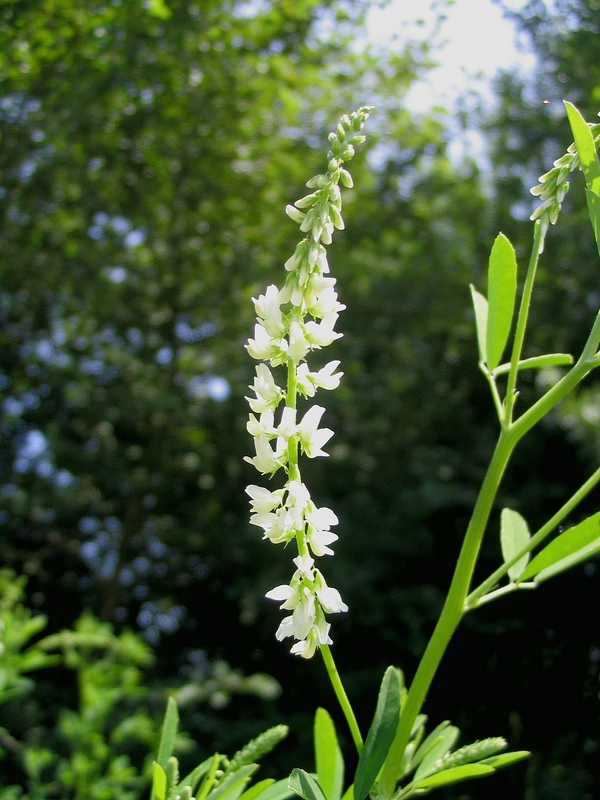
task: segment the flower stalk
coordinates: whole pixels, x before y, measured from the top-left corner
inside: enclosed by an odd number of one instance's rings
[[[280,609],[290,612],[282,621],[276,633],[277,640],[293,637],[292,653],[311,659],[318,647],[323,648],[329,675],[337,676],[328,647],[332,643],[327,615],[348,610],[338,590],[328,585],[314,559],[333,554],[331,546],[339,537],[331,530],[339,521],[328,507],[317,507],[301,477],[299,455],[315,458],[328,456],[324,448],[334,432],[320,425],[325,409],[318,405],[311,405],[301,416],[298,412],[298,397],[313,398],[318,389],[332,390],[338,387],[343,373],[338,370],[340,361],[332,361],[312,372],[306,360],[312,352],[326,347],[342,335],[334,330],[339,314],[346,307],[338,301],[334,278],[330,277],[325,246],[331,243],[334,229],[343,229],[341,186],[352,187],[352,177],[342,165],[353,157],[355,150],[365,139],[361,132],[371,107],[363,107],[350,116],[344,115],[334,132],[329,135],[328,172],[313,177],[307,184],[311,192],[286,208],[286,212],[305,235],[285,265],[287,276],[283,289],[271,284],[263,294],[253,300],[257,316],[253,337],[247,343],[248,353],[259,362],[251,388],[255,396],[247,398],[251,409],[247,429],[254,439],[255,456],[246,458],[261,474],[271,477],[281,469],[286,475],[285,485],[272,491],[256,484],[247,487],[253,513],[249,522],[263,529],[263,537],[276,544],[296,544],[295,570],[289,583],[275,587],[265,596],[280,603]],[[285,377],[285,387],[278,384],[274,372],[280,366]],[[349,716],[349,723],[356,740],[358,729],[354,720],[355,731]]]

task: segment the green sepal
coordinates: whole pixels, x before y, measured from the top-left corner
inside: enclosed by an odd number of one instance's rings
[[[414,790],[420,790],[427,789],[452,783],[476,777],[480,777],[494,773],[496,769],[486,764],[467,764],[436,773],[415,783]]]
[[[486,338],[487,334],[488,302],[484,296],[476,290],[474,286],[470,284],[471,293],[475,317],[478,346],[480,361],[485,363],[487,358]]]
[[[500,535],[502,555],[505,563],[511,560],[520,551],[527,546],[530,539],[530,534],[526,520],[517,512],[508,508],[503,508],[501,514],[501,522]],[[508,569],[508,575],[512,581],[516,581],[525,568],[531,555],[527,553]]]
[[[398,725],[400,713],[401,680],[399,670],[391,665],[385,672],[380,689],[375,713],[357,768],[354,783],[354,800],[364,800],[371,789],[385,761],[395,736]]]
[[[529,358],[522,360],[517,363],[517,370],[534,369],[538,369],[550,366],[564,366],[571,365],[574,360],[570,354],[556,353]],[[492,372],[495,377],[509,372],[511,364],[508,362],[497,366]]]
[[[504,234],[499,233],[495,240],[490,254],[488,272],[488,311],[486,331],[486,362],[489,370],[494,370],[499,364],[508,339],[513,317],[517,284],[517,266],[514,248],[508,239]]]
[[[596,194],[600,194],[600,164],[598,160],[594,138],[589,126],[581,114],[575,106],[566,100],[564,103],[569,121],[573,134],[588,189]]]
[[[288,784],[290,789],[296,794],[306,800],[326,800],[325,795],[317,780],[302,769],[294,769],[290,775]]]
[[[536,583],[540,583],[582,561],[591,557],[600,551],[600,511],[576,525],[570,528],[556,538],[535,556],[520,576],[519,581],[527,580],[534,577]]]
[[[164,769],[158,762],[154,761],[153,764],[153,770],[152,791],[153,797],[157,800],[165,800],[167,788],[167,777]]]
[[[314,725],[314,742],[316,765],[317,780],[328,800],[340,800],[343,786],[344,774],[344,760],[338,742],[334,724],[328,712],[322,708],[317,708]]]
[[[165,714],[157,758],[156,760],[164,770],[166,768],[168,759],[172,754],[174,744],[179,724],[179,716],[176,701],[170,696],[167,702],[167,708]]]

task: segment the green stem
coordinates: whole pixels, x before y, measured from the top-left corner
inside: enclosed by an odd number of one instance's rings
[[[394,792],[398,771],[415,722],[444,653],[464,613],[464,605],[484,533],[501,479],[518,438],[511,430],[502,430],[482,486],[468,527],[448,594],[438,622],[419,665],[402,711],[397,732],[384,766],[379,783],[381,793],[384,798],[391,798]]]
[[[531,538],[527,545],[523,548],[512,558],[500,567],[466,598],[466,611],[482,604],[481,599],[486,595],[486,602],[492,598],[492,594],[487,594],[509,570],[515,564],[528,552],[538,545],[560,524],[600,481],[600,468],[598,468],[579,489]],[[493,593],[494,598],[500,595],[500,589]]]
[[[354,713],[344,688],[332,655],[330,650],[329,645],[320,645],[320,649],[326,668],[328,674],[334,690],[350,729],[353,740],[359,756],[363,749],[363,741]]]
[[[504,427],[509,427],[512,421],[512,413],[516,397],[516,383],[518,371],[518,366],[521,356],[534,282],[540,254],[543,248],[544,234],[542,226],[538,219],[535,224],[534,231],[534,239],[522,296],[519,311],[513,346],[509,371],[505,401]]]

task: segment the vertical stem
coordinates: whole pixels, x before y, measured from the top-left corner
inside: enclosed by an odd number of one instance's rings
[[[534,239],[520,306],[513,346],[505,400],[505,407],[504,426],[509,427],[512,421],[512,413],[516,395],[515,391],[519,360],[521,356],[537,265],[543,245],[544,235],[542,226],[539,220],[535,222],[534,233]]]
[[[399,768],[415,722],[444,653],[464,613],[465,603],[483,536],[502,475],[518,439],[511,431],[502,431],[483,483],[468,527],[448,594],[440,617],[417,670],[401,714],[398,730],[382,771],[379,787],[383,798],[391,798],[395,788]]]
[[[334,690],[346,719],[350,729],[355,746],[359,755],[362,753],[363,745],[363,741],[354,713],[347,696],[330,650],[329,645],[320,645],[320,650],[330,679]]]

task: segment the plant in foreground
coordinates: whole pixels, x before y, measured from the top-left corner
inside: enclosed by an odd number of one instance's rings
[[[352,179],[342,165],[352,157],[370,110],[367,106],[344,118],[329,138],[328,171],[307,181],[312,192],[286,209],[306,235],[286,264],[288,275],[283,290],[271,285],[254,303],[257,314],[255,334],[247,346],[249,354],[260,361],[249,401],[252,411],[247,428],[255,440],[256,457],[247,459],[264,475],[273,476],[281,467],[287,475],[284,487],[273,490],[253,485],[247,488],[254,514],[251,519],[274,544],[297,542],[296,569],[289,585],[280,586],[266,594],[292,613],[280,624],[276,638],[295,637],[292,652],[308,658],[319,648],[353,736],[360,760],[346,797],[361,800],[367,797],[398,800],[464,779],[493,773],[496,768],[525,758],[528,752],[501,753],[507,743],[497,737],[453,750],[459,731],[445,721],[425,737],[425,716],[420,713],[429,688],[454,631],[465,613],[506,594],[535,586],[600,551],[600,512],[563,532],[530,557],[600,481],[600,468],[533,536],[520,513],[507,507],[500,513],[500,540],[503,563],[477,587],[471,586],[483,536],[488,528],[501,480],[517,443],[600,363],[600,311],[579,359],[559,352],[523,359],[529,309],[539,260],[549,225],[556,224],[572,170],[578,167],[584,172],[589,213],[600,253],[600,165],[596,152],[600,124],[587,124],[573,105],[565,104],[575,141],[531,192],[543,201],[533,214],[533,246],[517,307],[518,270],[514,247],[501,232],[495,240],[489,259],[487,297],[471,286],[480,359],[479,365],[489,384],[500,427],[497,444],[468,525],[443,610],[409,689],[400,670],[392,666],[385,672],[373,721],[364,744],[330,651],[329,626],[325,614],[347,610],[338,593],[327,586],[313,559],[332,553],[334,511],[316,508],[300,476],[299,451],[310,458],[325,455],[322,449],[333,431],[318,428],[324,409],[316,405],[297,418],[297,394],[311,399],[318,388],[335,389],[341,375],[336,361],[313,373],[306,362],[313,350],[324,347],[340,335],[333,330],[341,309],[328,268],[325,250],[335,228],[343,229],[339,183],[351,187]],[[296,769],[290,778],[290,789],[306,800],[340,800],[343,783],[343,762],[332,723],[325,710],[319,709],[315,723],[316,776]],[[520,370],[567,366],[565,373],[530,407],[516,414]],[[288,382],[280,386],[271,370],[280,367]]]

